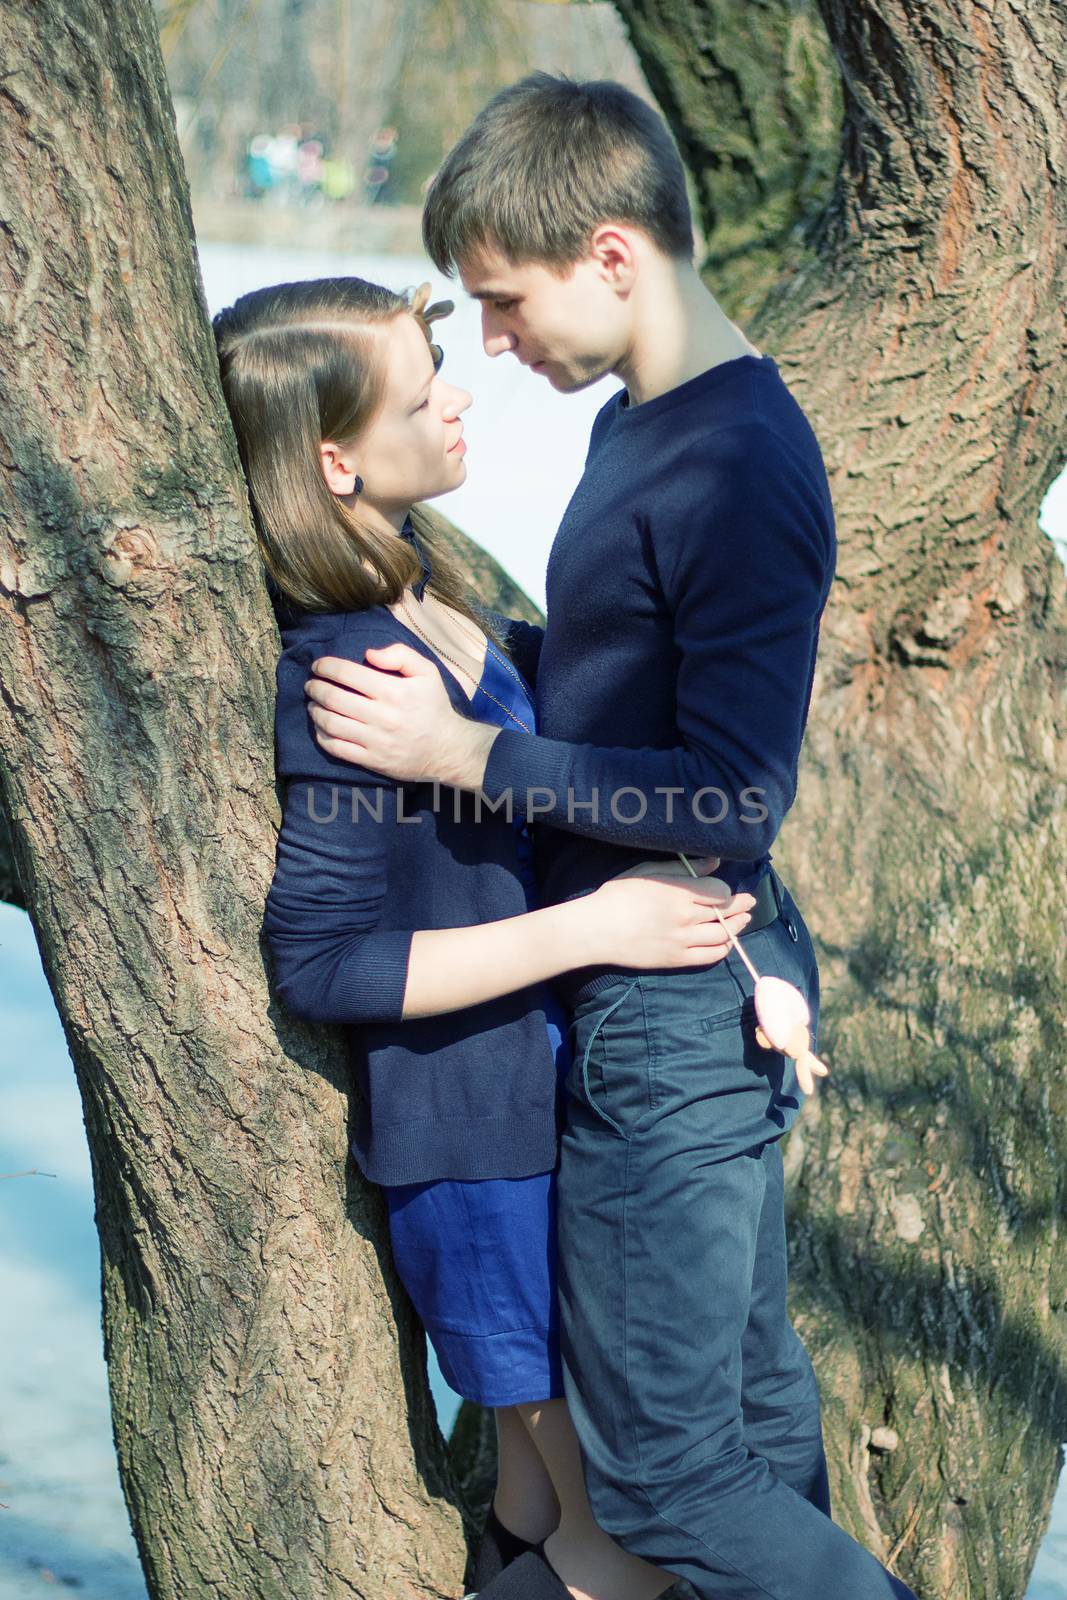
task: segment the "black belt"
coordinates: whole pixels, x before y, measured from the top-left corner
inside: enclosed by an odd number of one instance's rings
[[[777,919],[782,912],[782,883],[772,864],[758,883],[753,893],[756,903],[751,909],[751,920],[737,937],[742,938],[769,925]]]

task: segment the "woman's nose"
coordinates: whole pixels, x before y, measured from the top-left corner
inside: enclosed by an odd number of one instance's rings
[[[463,412],[469,408],[474,397],[468,392],[454,387],[445,407],[444,415],[448,419],[457,417]]]

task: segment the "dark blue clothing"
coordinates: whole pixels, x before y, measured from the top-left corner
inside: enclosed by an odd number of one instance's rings
[[[717,965],[638,973],[588,969],[569,985],[573,1034],[558,1182],[560,1335],[565,1388],[594,1517],[626,1550],[686,1578],[704,1600],[915,1600],[909,1589],[831,1520],[817,1385],[811,1362],[789,1320],[781,1138],[797,1117],[801,1098],[793,1062],[756,1042],[752,976],[735,950]],[[715,853],[734,888],[751,889],[769,869],[769,851],[794,795],[820,621],[835,565],[834,515],[814,434],[770,358],[739,357],[633,409],[618,395],[598,415],[585,471],[552,549],[548,569],[548,623],[537,676],[537,738],[501,731],[491,751],[483,789],[494,800],[507,789],[540,822],[535,832],[537,874],[544,901],[587,892],[642,851]],[[793,983],[807,996],[816,1032],[820,982],[813,944],[792,897],[783,889],[776,921],[740,937],[756,969]]]
[[[537,739],[503,730],[490,751],[482,789],[494,802],[508,789],[533,822],[536,866],[543,904],[556,903],[597,886],[642,856],[680,851],[721,856],[720,876],[741,892],[755,887],[795,793],[798,761],[811,691],[820,621],[831,583],[836,552],[833,512],[825,470],[813,431],[771,357],[744,356],[718,365],[640,406],[628,406],[625,390],[610,398],[595,420],[585,470],[553,543],[547,570],[547,624],[536,681]],[[556,982],[571,1000],[611,984],[622,972],[598,966]]]
[[[354,1071],[360,1091],[354,1150],[364,1174],[377,1183],[396,1184],[440,1178],[515,1178],[548,1171],[557,1159],[557,1078],[541,992],[536,985],[451,1013],[406,1020],[401,1019],[412,936],[416,930],[477,925],[527,912],[518,831],[503,809],[495,813],[470,794],[428,782],[399,784],[324,752],[316,741],[303,686],[314,658],[332,654],[362,663],[366,646],[403,642],[437,665],[453,706],[466,716],[474,715],[466,691],[432,649],[381,605],[359,612],[313,613],[291,606],[272,590],[284,648],[277,667],[276,766],[285,790],[276,864],[264,921],[278,995],[290,1012],[309,1021],[348,1025]],[[490,613],[504,632],[520,671],[534,671],[541,630]]]
[[[563,1397],[557,1290],[557,1163],[551,1171],[527,1177],[469,1181],[448,1179],[385,1187],[394,1260],[400,1276],[426,1330],[446,1382],[461,1396],[490,1407]],[[532,729],[535,724],[532,698],[490,651],[470,709],[480,720],[512,727],[500,701]],[[568,1020],[547,986],[542,993],[549,1036],[561,1079],[569,1067]],[[520,873],[529,909],[539,906],[525,821],[515,816]]]
[[[916,1600],[911,1590],[831,1520],[817,1381],[808,1355],[789,1319],[781,1134],[795,1121],[801,1096],[791,1060],[757,1045],[752,977],[735,951],[722,961],[702,972],[628,973],[576,1005],[559,1176],[559,1294],[565,1390],[582,1453],[590,1506],[599,1525],[631,1552],[687,1579],[701,1600]],[[776,976],[800,988],[810,1006],[813,1048],[818,1034],[820,987],[815,950],[798,906],[786,889],[777,921],[742,938],[757,972]]]

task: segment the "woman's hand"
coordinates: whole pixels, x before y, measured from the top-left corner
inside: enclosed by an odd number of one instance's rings
[[[597,962],[640,970],[714,964],[723,959],[731,947],[727,934],[712,907],[719,907],[731,933],[736,937],[749,922],[756,897],[747,893],[735,895],[723,881],[708,875],[719,865],[719,857],[696,857],[691,861],[699,877],[694,879],[679,860],[645,860],[611,878],[582,901],[591,920],[594,947],[603,951]]]

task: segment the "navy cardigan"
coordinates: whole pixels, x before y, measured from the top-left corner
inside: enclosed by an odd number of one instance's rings
[[[503,810],[476,815],[475,795],[429,782],[400,784],[332,756],[318,746],[303,687],[315,658],[331,654],[362,663],[366,647],[403,642],[435,662],[455,709],[470,716],[468,696],[442,660],[382,605],[359,612],[313,613],[287,606],[271,588],[284,646],[277,668],[276,763],[285,790],[274,877],[267,898],[265,923],[277,994],[292,1013],[312,1022],[346,1025],[356,1079],[362,1092],[352,1149],[366,1177],[381,1184],[399,1184],[437,1179],[518,1178],[554,1168],[559,1124],[556,1069],[539,986],[532,986],[458,1011],[402,1021],[403,1000],[413,931],[474,925],[523,914],[529,909],[519,873],[515,827]],[[502,631],[516,666],[533,688],[542,629],[490,612]]]

